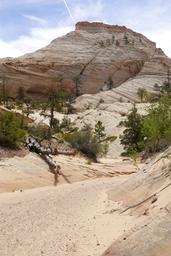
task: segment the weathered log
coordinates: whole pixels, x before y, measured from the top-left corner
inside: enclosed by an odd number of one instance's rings
[[[41,146],[39,142],[33,137],[29,136],[30,137],[27,137],[26,141],[26,145],[29,149],[31,151],[36,153],[45,155],[45,154],[49,155],[51,152],[50,148],[46,148]]]
[[[60,166],[58,165],[57,164],[49,154],[51,153],[51,150],[48,148],[49,149],[42,147],[36,139],[30,136],[28,137],[27,137],[26,141],[26,145],[32,153],[33,152],[34,152],[40,155],[45,162],[49,165],[50,170],[53,174],[58,175],[60,174],[59,169],[60,171]]]
[[[67,183],[71,183],[70,182],[67,178],[60,170],[61,169],[60,165],[57,164],[49,154],[53,154],[52,153],[50,148],[46,148],[40,145],[40,144],[34,137],[30,136],[26,138],[26,145],[32,153],[33,152],[34,152],[38,154],[49,166],[49,168],[50,172],[54,174],[54,185],[56,186],[58,182],[58,178],[60,174],[64,179],[65,179]]]
[[[77,152],[76,150],[62,150],[58,149],[57,152],[57,154],[69,156],[75,156]]]

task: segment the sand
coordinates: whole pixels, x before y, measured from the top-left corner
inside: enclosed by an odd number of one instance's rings
[[[48,165],[37,155],[32,153],[28,153],[25,157],[18,157],[3,159],[0,162],[0,193],[5,192],[11,192],[15,191],[47,186],[53,186],[54,182],[54,175],[50,172]],[[94,163],[90,164],[89,165],[87,159],[79,156],[72,157],[68,156],[59,155],[52,158],[61,166],[61,171],[62,175],[58,179],[58,185],[65,183],[73,183],[82,181],[87,180],[106,177],[114,177],[121,176],[130,175],[137,172],[137,168],[129,161],[125,161],[121,158],[115,159],[102,159],[102,163],[98,164]]]
[[[61,166],[61,170],[62,174],[59,178],[57,186],[53,186],[54,182],[54,175],[48,171],[48,167],[40,157],[32,153],[30,153],[23,158],[17,156],[13,158],[1,160],[0,169],[0,251],[0,255],[5,256],[36,256],[40,255],[53,256],[100,256],[112,244],[115,239],[122,235],[139,221],[134,217],[126,215],[122,217],[118,212],[118,203],[109,199],[108,192],[118,185],[124,182],[132,175],[136,175],[137,169],[130,161],[123,161],[123,158],[109,159],[101,159],[101,163],[96,163],[88,164],[86,159],[79,156],[72,157],[68,156],[56,156],[55,159]]]
[[[56,187],[50,187],[28,190],[23,192],[7,193],[0,194],[0,227],[1,231],[0,236],[0,255],[7,256],[36,256],[40,255],[53,256],[86,256],[90,255],[93,256],[100,255],[109,247],[113,240],[124,233],[134,222],[132,216],[121,216],[116,212],[117,204],[107,199],[107,191],[123,181],[125,177],[113,177],[115,178],[96,179],[98,180],[80,182],[72,184],[66,184]]]

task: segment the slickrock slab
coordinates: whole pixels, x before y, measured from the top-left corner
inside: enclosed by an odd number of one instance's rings
[[[101,23],[95,23],[81,22],[76,25],[76,30],[52,41],[50,45],[33,53],[25,55],[21,57],[12,59],[12,58],[1,59],[0,64],[0,71],[6,79],[6,86],[10,95],[13,96],[17,93],[18,88],[22,86],[28,94],[37,96],[38,95],[47,93],[48,88],[59,83],[68,88],[72,88],[75,84],[74,79],[79,78],[81,89],[83,93],[96,93],[106,86],[109,77],[112,77],[115,89],[113,89],[106,100],[106,94],[101,94],[98,96],[108,102],[109,96],[113,101],[117,101],[121,98],[126,101],[131,100],[136,100],[135,95],[138,86],[145,87],[150,90],[156,81],[159,85],[165,79],[167,71],[171,64],[170,61],[161,49],[156,48],[156,44],[147,39],[146,37],[125,27],[108,25]],[[131,80],[138,76],[135,81]]]

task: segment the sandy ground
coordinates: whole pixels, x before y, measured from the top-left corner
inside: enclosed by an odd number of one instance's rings
[[[61,166],[62,174],[59,178],[57,186],[53,186],[54,178],[48,170],[48,166],[35,154],[30,153],[23,158],[17,157],[1,160],[0,165],[0,256],[43,256],[103,256],[135,256],[139,255],[144,256],[170,256],[171,242],[171,205],[170,201],[171,195],[170,153],[171,148],[153,158],[138,173],[135,166],[127,159],[120,158],[110,159],[101,159],[101,163],[88,164],[86,159],[79,156],[74,157],[57,155],[55,159]]]
[[[15,191],[47,186],[52,186],[55,182],[53,174],[49,172],[49,167],[40,157],[33,153],[29,153],[23,158],[17,156],[13,158],[5,159],[1,159],[0,164],[0,193],[5,192],[11,192]],[[90,165],[85,158],[81,157],[75,157],[65,156],[60,155],[53,158],[61,167],[62,175],[58,177],[57,185],[65,183],[72,183],[92,179],[107,177],[113,177],[127,175],[137,172],[137,168],[129,161],[125,161],[121,158],[115,159],[102,160],[102,164],[97,164],[93,163]]]
[[[108,199],[108,191],[126,180],[137,172],[137,168],[129,161],[125,161],[121,158],[115,159],[102,159],[100,163],[96,163],[88,164],[87,160],[79,156],[74,157],[58,155],[54,158],[61,167],[62,175],[59,177],[57,186],[54,186],[54,175],[48,171],[48,167],[44,161],[35,154],[30,153],[23,158],[17,156],[9,159],[1,159],[0,164],[0,255],[5,256],[36,256],[40,255],[53,256],[92,256],[101,255],[112,243],[114,239],[121,235],[134,224],[135,218],[130,216],[120,216],[116,211],[118,208],[118,204]]]
[[[118,212],[118,203],[109,199],[108,192],[116,186],[124,182],[131,176],[137,175],[137,168],[131,162],[123,158],[109,159],[101,159],[101,163],[96,163],[88,164],[87,159],[79,156],[74,157],[59,155],[53,158],[61,167],[62,175],[59,177],[57,186],[54,186],[54,175],[50,173],[47,164],[40,157],[33,153],[29,153],[24,157],[16,157],[5,159],[1,159],[0,164],[0,251],[0,255],[5,256],[37,256],[41,255],[50,256],[100,256],[111,245],[113,241],[123,234],[137,223],[139,219],[129,215],[120,216]]]
[[[52,174],[48,172],[48,167],[45,162],[35,154],[30,153],[23,158],[17,157],[6,159],[1,159],[0,164],[0,192],[9,192],[23,189],[39,187],[43,186],[52,185],[54,181],[54,178]]]
[[[23,192],[7,193],[0,194],[0,255],[7,256],[36,256],[40,255],[53,256],[99,256],[109,247],[113,240],[124,234],[131,226],[135,224],[136,218],[129,216],[120,216],[115,211],[118,206],[115,202],[107,200],[107,191],[125,180],[125,177],[115,177],[111,178],[99,179],[91,181],[87,181],[71,184],[66,184],[56,187],[50,187],[28,190]]]
[[[17,191],[12,193],[0,193],[0,255],[5,256],[37,256],[41,255],[52,256],[115,256],[135,256],[139,255],[144,256],[170,256],[171,244],[171,205],[170,201],[171,195],[171,187],[170,158],[167,151],[151,160],[147,166],[139,172],[133,174],[131,171],[133,167],[129,162],[122,159],[106,159],[100,164],[95,164],[89,165],[79,157],[74,158],[62,156],[57,158],[62,167],[62,171],[65,175],[59,179],[59,186],[49,186],[28,190]],[[32,174],[38,183],[38,176],[36,166],[40,167],[39,173],[49,173],[44,168],[42,160],[32,154],[25,156],[25,164],[19,157],[6,160],[1,165],[11,164],[11,166],[3,167],[8,169],[10,177],[17,173],[17,165],[20,168],[19,175],[23,175],[21,183]],[[28,188],[29,182],[24,185]],[[1,172],[1,179],[4,177]],[[33,185],[38,186],[37,182]],[[16,166],[14,170],[14,162]]]
[[[152,158],[143,170],[134,175],[129,177],[122,185],[116,186],[108,192],[109,200],[112,200],[116,202],[122,202],[120,213],[121,216],[127,215],[136,217],[140,222],[128,231],[124,233],[124,235],[113,241],[113,243],[102,256],[135,256],[139,255],[144,256],[171,256],[171,181],[171,147]]]

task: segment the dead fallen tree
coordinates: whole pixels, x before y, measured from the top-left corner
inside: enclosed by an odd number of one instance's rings
[[[77,152],[76,150],[69,150],[65,149],[67,150],[63,149],[58,149],[57,152],[57,154],[62,155],[71,156],[75,156]]]
[[[59,142],[57,138],[53,137],[52,138],[50,141],[46,139],[44,140],[40,140],[42,141],[38,144],[42,144],[40,145],[47,149],[47,148],[52,152],[49,154],[54,155],[58,155],[75,156],[77,154],[77,150],[75,148],[71,147],[72,146],[68,143],[64,141],[60,142]]]
[[[60,174],[68,184],[70,182],[67,178],[61,171],[61,166],[56,163],[50,155],[56,155],[60,154],[69,155],[74,155],[75,153],[75,151],[68,151],[63,149],[55,150],[49,145],[47,144],[44,146],[40,143],[37,141],[37,139],[32,136],[28,136],[26,140],[26,145],[29,150],[30,151],[35,153],[39,155],[49,166],[49,168],[50,172],[54,174],[54,185],[56,186],[58,182],[58,178]]]
[[[34,137],[28,136],[26,140],[26,146],[28,147],[29,151],[34,152],[40,155],[40,156],[49,166],[50,171],[55,175],[59,175],[60,173],[60,166],[58,165],[57,164],[49,154],[51,154],[51,150],[50,148],[46,148],[40,145],[40,144]]]

